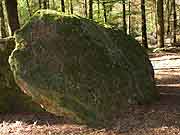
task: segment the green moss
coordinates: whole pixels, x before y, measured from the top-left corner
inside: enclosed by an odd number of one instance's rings
[[[131,37],[127,36],[120,31],[109,28],[105,28],[89,20],[75,16],[70,16],[53,11],[47,11],[43,10],[37,12],[24,27],[15,34],[16,42],[16,48],[12,53],[9,59],[10,64],[16,80],[21,88],[22,88],[40,104],[44,105],[47,110],[58,115],[67,114],[79,121],[94,125],[98,124],[102,125],[112,118],[114,114],[123,109],[130,104],[138,103],[143,104],[153,101],[158,97],[158,93],[155,88],[152,66],[144,49]]]

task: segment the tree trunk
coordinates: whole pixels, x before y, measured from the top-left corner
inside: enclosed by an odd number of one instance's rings
[[[104,21],[106,24],[107,20],[107,16],[106,5],[104,1],[102,4],[103,5],[104,15]]]
[[[88,11],[87,6],[87,0],[82,0],[84,1],[83,8],[85,17],[89,16],[88,15],[87,9]]]
[[[167,35],[171,34],[170,33],[170,23],[171,9],[171,5],[170,7],[171,3],[170,5],[170,0],[167,0],[167,9],[166,7],[167,11]]]
[[[97,12],[98,16],[98,19],[100,19],[100,0],[97,0],[98,14]]]
[[[155,20],[155,34],[157,40],[158,27],[158,21],[157,17],[158,19],[157,14],[157,0],[152,1],[154,2],[154,6]]]
[[[176,35],[177,23],[177,19],[176,8],[176,4],[175,0],[173,0],[173,44],[176,45]]]
[[[47,9],[47,0],[43,0],[43,8],[46,9]]]
[[[55,2],[55,0],[52,0],[52,8],[55,9],[56,9]]]
[[[39,0],[39,8],[41,9],[42,8],[41,4],[42,2],[43,1]]]
[[[141,0],[141,8],[142,22],[142,45],[146,48],[148,48],[147,38],[146,25],[146,20],[145,7],[145,0]]]
[[[28,11],[30,16],[32,16],[30,7],[29,2],[30,1],[26,0]]]
[[[1,38],[2,38],[6,37],[6,30],[5,26],[4,13],[2,2],[1,0],[0,2],[0,26]]]
[[[129,0],[129,20],[128,18],[129,23],[128,24],[129,34],[131,34],[131,0]]]
[[[15,0],[5,0],[6,10],[7,8],[7,13],[9,24],[11,31],[11,35],[13,35],[15,31],[16,30],[20,28],[20,26],[18,18],[17,2],[16,0]]]
[[[157,32],[157,37],[158,45],[160,48],[164,47],[164,19],[163,4],[163,0],[157,0],[157,23],[158,27]]]
[[[47,8],[49,9],[50,8],[50,4],[49,0],[47,0]]]
[[[73,2],[74,1],[70,0],[70,9],[72,15],[73,13]]]
[[[126,9],[125,0],[123,0],[123,25],[124,33],[127,34],[127,30],[126,17]]]
[[[61,8],[62,12],[65,12],[65,4],[64,0],[61,0]]]
[[[93,0],[89,0],[89,19],[93,19]]]

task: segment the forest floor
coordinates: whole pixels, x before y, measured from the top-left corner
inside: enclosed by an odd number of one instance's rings
[[[176,52],[166,52],[150,53],[150,58],[152,63],[155,70],[155,76],[157,84],[157,87],[160,92],[160,100],[154,104],[150,105],[142,106],[131,106],[127,112],[122,114],[114,121],[113,128],[107,129],[102,128],[102,129],[91,128],[84,125],[80,125],[74,124],[70,121],[66,119],[61,117],[57,117],[53,115],[48,113],[36,114],[29,113],[13,114],[0,115],[0,135],[180,135],[180,50],[179,53],[175,51]]]

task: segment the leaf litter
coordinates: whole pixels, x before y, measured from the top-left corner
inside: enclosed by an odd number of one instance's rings
[[[58,117],[48,113],[30,113],[8,114],[0,114],[0,135],[180,135],[180,53],[170,53],[164,52],[162,53],[154,53],[150,54],[150,58],[153,65],[155,71],[155,75],[156,83],[157,87],[160,92],[160,100],[154,104],[144,105],[134,105],[129,107],[128,111],[121,113],[114,118],[111,128],[106,129],[104,128],[92,128],[85,125],[80,125],[76,124],[69,120],[63,117]]]

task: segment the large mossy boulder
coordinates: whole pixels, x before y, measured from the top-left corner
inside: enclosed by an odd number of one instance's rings
[[[145,51],[134,39],[120,31],[111,29],[107,29],[90,20],[75,16],[64,15],[55,11],[41,10],[36,13],[22,29],[15,33],[16,46],[9,59],[10,65],[17,83],[24,92],[32,97],[35,101],[43,106],[48,111],[60,115],[64,115],[72,118],[79,122],[96,125],[105,123],[112,118],[114,114],[121,111],[130,104],[138,103],[142,104],[151,102],[158,98],[158,93],[155,88],[152,66]]]
[[[31,98],[24,94],[17,85],[14,80],[13,74],[11,70],[10,71],[10,66],[8,62],[9,55],[10,55],[15,46],[14,38],[12,37],[8,37],[10,38],[6,38],[0,39],[0,113],[4,113],[21,112],[30,112],[42,111],[41,107],[33,102]]]

